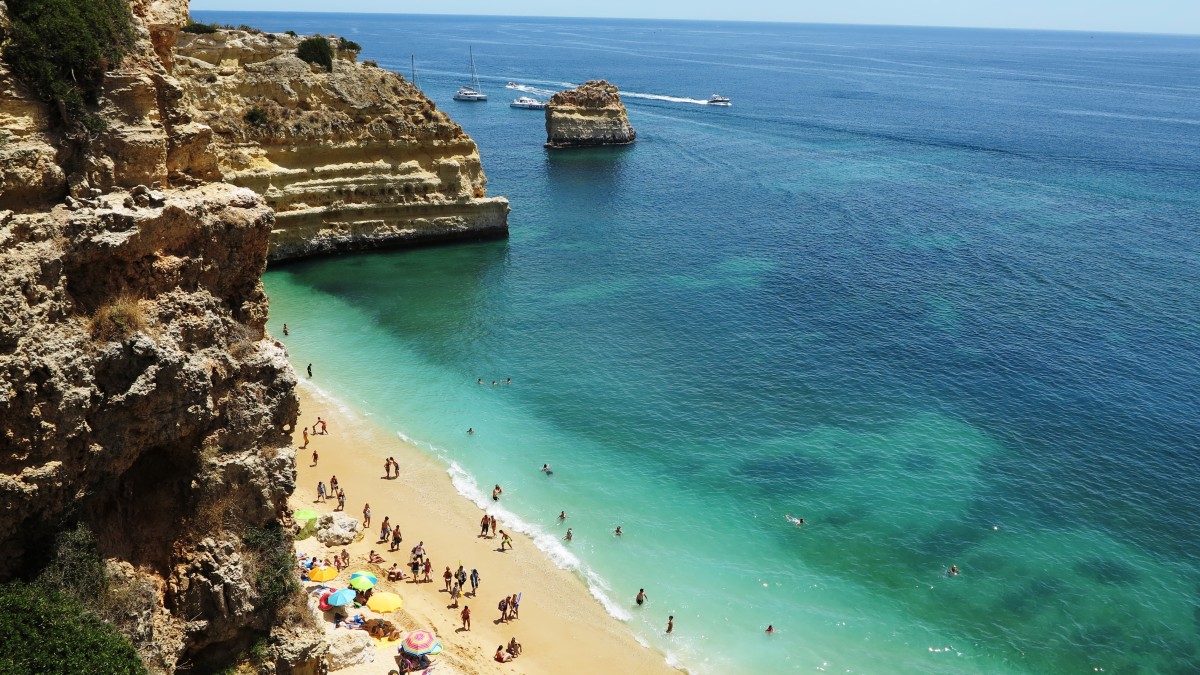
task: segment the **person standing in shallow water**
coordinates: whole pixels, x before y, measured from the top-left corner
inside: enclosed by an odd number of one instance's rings
[[[667,623],[666,632],[667,634],[671,634],[673,631],[673,615],[669,616],[668,625]]]
[[[283,333],[284,337],[289,335],[289,330],[287,325],[286,322],[283,326]]]
[[[635,600],[637,605],[642,606],[647,598],[647,596],[644,589],[640,589],[637,595]]]
[[[313,376],[312,369],[312,365],[310,362],[307,367],[307,373],[310,380]]]

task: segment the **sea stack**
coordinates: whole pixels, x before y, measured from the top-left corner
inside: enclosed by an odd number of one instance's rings
[[[633,144],[636,138],[636,132],[631,125],[616,86],[602,80],[592,80],[574,89],[555,93],[546,107],[547,148],[569,148]]]

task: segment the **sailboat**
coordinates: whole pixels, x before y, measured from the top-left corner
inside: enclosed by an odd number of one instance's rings
[[[487,100],[487,95],[480,91],[480,84],[473,57],[473,49],[470,49],[470,61],[471,85],[461,87],[453,97],[455,101],[478,102]]]

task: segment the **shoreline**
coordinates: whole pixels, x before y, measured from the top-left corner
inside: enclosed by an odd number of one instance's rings
[[[345,547],[326,547],[313,537],[296,542],[296,549],[323,558],[347,548],[351,555],[350,567],[329,584],[343,588],[351,571],[370,568],[380,577],[379,589],[397,592],[405,601],[399,613],[384,615],[404,629],[431,628],[441,638],[446,651],[437,658],[440,671],[528,673],[599,672],[682,673],[668,664],[666,655],[642,643],[630,628],[611,614],[577,573],[560,567],[527,535],[514,530],[497,512],[498,530],[508,529],[515,548],[498,552],[500,538],[480,538],[480,518],[485,511],[457,483],[471,478],[453,463],[449,468],[394,432],[389,432],[336,398],[302,379],[297,389],[302,414],[294,438],[297,455],[297,489],[288,502],[291,509],[312,508],[323,515],[336,509],[336,500],[314,503],[317,483],[336,475],[347,496],[345,513],[361,522],[364,503],[371,504],[372,524],[361,539]],[[422,541],[434,566],[431,583],[386,582],[386,570],[394,563],[407,564],[411,548]],[[441,576],[446,565],[455,568],[478,569],[481,579],[478,597],[462,597],[459,609],[452,609]],[[350,675],[373,673],[394,667],[394,648],[379,648],[374,662],[339,670]],[[523,593],[520,619],[500,624],[497,604],[502,596]],[[403,531],[403,542],[395,553],[377,539],[384,516]],[[514,637],[523,645],[523,656],[503,665],[492,660],[496,647]],[[303,424],[310,429],[318,416],[330,424],[328,435],[311,435],[308,449],[301,449]],[[400,478],[384,479],[383,466],[387,457],[394,457],[400,465]],[[472,607],[472,631],[462,631],[459,613],[463,604]],[[380,565],[367,564],[367,555],[372,549],[386,560]],[[317,466],[312,466],[312,451],[319,452]]]

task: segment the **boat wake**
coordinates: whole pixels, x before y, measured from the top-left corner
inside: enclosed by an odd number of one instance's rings
[[[628,98],[698,105],[709,105],[709,100],[674,96],[623,91],[619,94],[624,98]],[[513,89],[545,97],[549,97],[561,90],[521,84],[514,82],[508,82],[507,88]],[[562,83],[565,88],[573,88],[579,85],[569,83]]]

